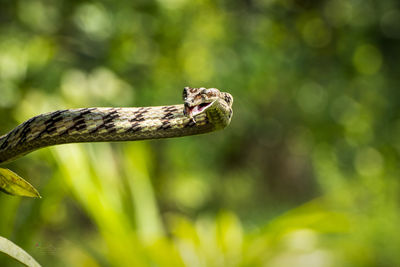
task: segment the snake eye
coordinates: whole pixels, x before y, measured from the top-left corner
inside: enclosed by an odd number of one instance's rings
[[[183,91],[183,95],[182,95],[184,102],[186,100],[188,95],[187,91],[189,88],[190,87],[185,87]]]

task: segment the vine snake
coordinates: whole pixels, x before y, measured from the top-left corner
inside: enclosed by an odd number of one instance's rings
[[[7,163],[37,149],[49,146],[68,143],[91,142],[126,141],[178,137],[206,133],[221,129],[227,126],[231,122],[233,97],[229,93],[221,92],[215,88],[195,88],[185,87],[183,91],[183,98],[184,104],[176,105],[123,108],[85,108],[60,110],[39,115],[32,118],[19,125],[8,133],[0,137],[0,163]]]

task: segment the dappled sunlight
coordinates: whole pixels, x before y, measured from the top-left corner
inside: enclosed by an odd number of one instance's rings
[[[133,92],[132,87],[118,77],[109,69],[103,67],[101,68],[97,68],[89,73],[76,69],[67,70],[62,78],[61,89],[62,94],[65,100],[75,106],[79,107],[96,103],[100,103],[110,105],[116,103],[120,106],[126,106],[133,101]]]
[[[107,10],[100,4],[82,4],[77,10],[74,17],[74,22],[87,36],[97,40],[102,40],[108,38],[112,33],[113,28],[111,24],[112,22]]]

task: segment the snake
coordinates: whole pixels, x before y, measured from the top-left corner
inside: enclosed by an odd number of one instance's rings
[[[60,110],[42,114],[31,118],[0,137],[0,163],[8,163],[38,149],[55,145],[72,143],[95,142],[131,141],[149,139],[154,139],[178,137],[207,133],[222,129],[229,125],[232,117],[232,109],[233,99],[232,95],[214,88],[198,87],[200,88],[185,87],[183,91],[183,104],[160,106],[136,107],[96,107]]]

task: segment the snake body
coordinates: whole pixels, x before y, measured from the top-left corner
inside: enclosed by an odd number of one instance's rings
[[[86,142],[131,141],[147,139],[153,139],[185,136],[205,133],[224,128],[229,124],[231,119],[233,98],[230,94],[222,92],[214,88],[207,89],[203,88],[193,88],[185,87],[183,95],[184,104],[167,106],[122,108],[87,108],[60,110],[36,116],[19,125],[8,133],[0,137],[0,163],[9,162],[39,148],[60,144]]]

